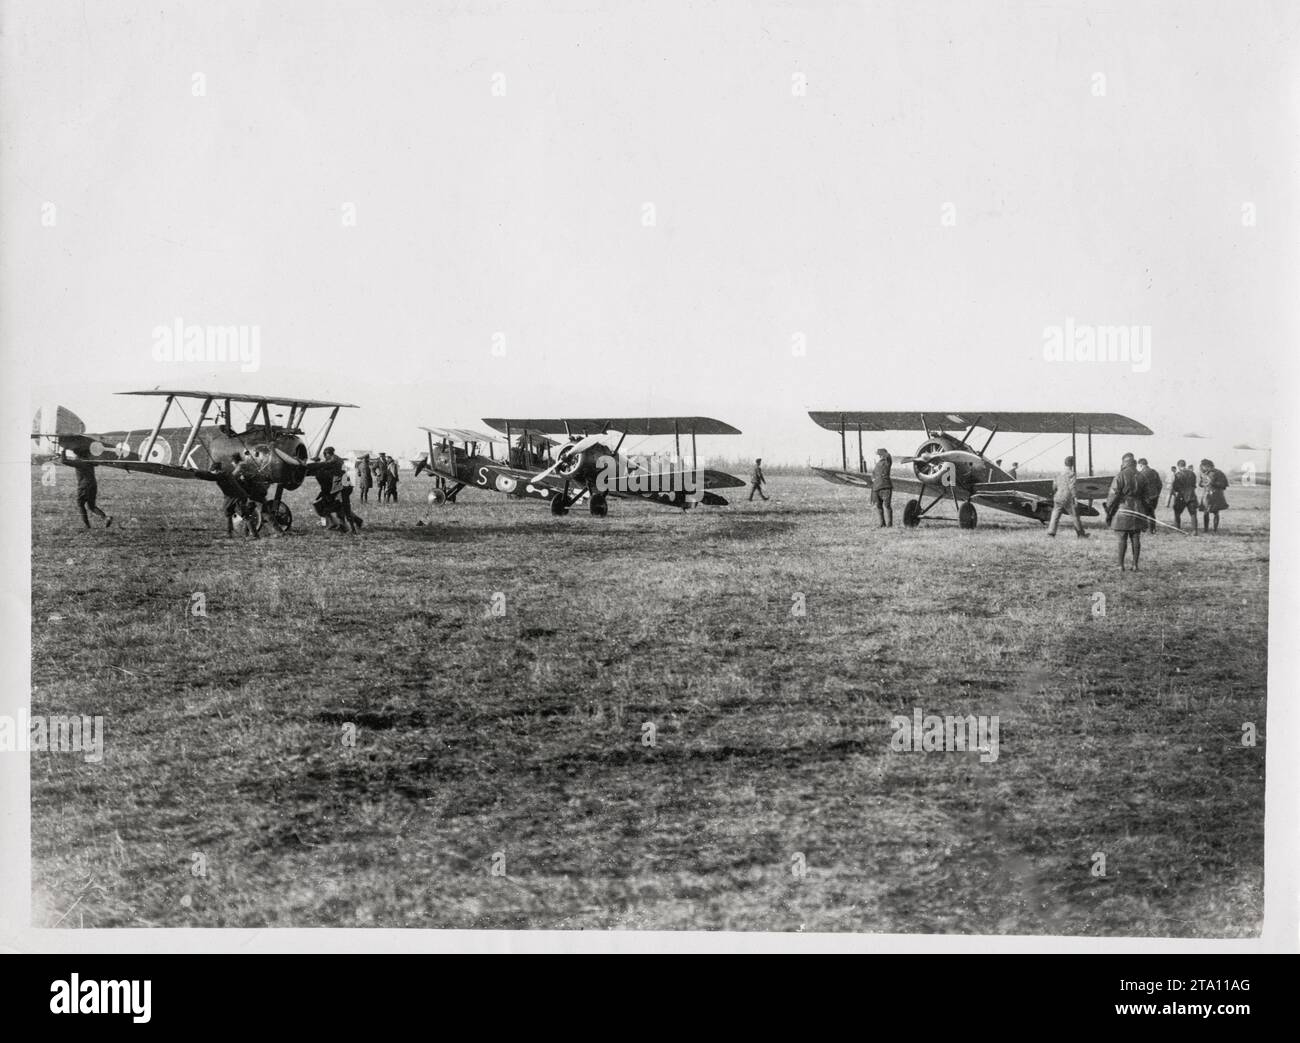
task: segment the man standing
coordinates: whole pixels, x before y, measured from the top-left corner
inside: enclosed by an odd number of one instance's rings
[[[769,499],[763,491],[763,487],[765,480],[761,466],[761,458],[756,458],[750,480],[751,490],[748,500],[752,502],[753,497],[757,493],[765,502]]]
[[[1200,477],[1198,487],[1201,491],[1200,502],[1202,513],[1202,531],[1207,534],[1212,531],[1217,532],[1219,528],[1219,512],[1229,508],[1224,491],[1228,488],[1229,482],[1224,472],[1216,468],[1211,460],[1203,459],[1200,463]],[[1211,530],[1211,515],[1213,515],[1213,527]]]
[[[877,448],[877,458],[873,466],[872,477],[871,502],[875,506],[879,520],[879,527],[892,527],[892,457],[885,448]]]
[[[1013,462],[1010,470],[1008,473],[1010,480],[1016,480],[1019,466],[1018,462]]]
[[[1147,523],[1143,497],[1144,493],[1142,481],[1137,471],[1133,454],[1127,452],[1123,457],[1120,471],[1113,480],[1105,502],[1107,522],[1118,535],[1118,556],[1120,568],[1124,571],[1127,549],[1131,544],[1133,551],[1133,570],[1138,572],[1140,556],[1140,536]]]
[[[93,513],[103,519],[105,529],[111,527],[114,518],[105,514],[97,505],[97,479],[94,466],[76,466],[77,478],[77,505],[86,529],[91,528],[88,512]]]
[[[1064,461],[1065,469],[1054,477],[1053,509],[1048,530],[1049,537],[1056,537],[1060,516],[1067,511],[1071,514],[1077,537],[1086,539],[1088,534],[1084,529],[1078,513],[1075,493],[1076,473],[1074,456],[1067,456]]]
[[[363,454],[357,465],[357,486],[361,503],[367,501],[372,482],[370,459],[369,454]]]
[[[1145,457],[1137,460],[1139,475],[1143,489],[1144,508],[1149,520],[1147,527],[1147,531],[1154,535],[1157,526],[1156,513],[1159,503],[1160,494],[1163,488],[1163,482],[1160,475],[1155,469],[1150,467]]]
[[[1195,472],[1187,465],[1185,460],[1179,460],[1175,472],[1175,476],[1171,484],[1172,502],[1175,526],[1181,531],[1182,525],[1182,512],[1187,511],[1194,536],[1199,533],[1198,522],[1197,479]]]
[[[398,498],[398,486],[400,475],[400,467],[397,459],[393,457],[389,457],[387,463],[388,487],[388,496],[391,502],[397,502]]]

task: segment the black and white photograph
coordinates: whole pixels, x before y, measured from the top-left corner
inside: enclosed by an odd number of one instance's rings
[[[11,0],[0,5],[0,317],[6,457],[4,671],[0,728],[1,946],[11,952],[613,951],[1297,952],[1298,898],[1296,463],[1300,257],[1300,6],[1278,2],[1064,2],[302,0]]]

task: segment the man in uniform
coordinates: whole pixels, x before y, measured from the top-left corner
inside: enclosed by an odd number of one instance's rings
[[[1172,505],[1175,526],[1181,530],[1182,526],[1182,515],[1185,510],[1190,518],[1193,535],[1199,534],[1198,519],[1197,476],[1184,460],[1179,460],[1175,470],[1175,476],[1172,481]]]
[[[372,476],[370,458],[368,453],[362,455],[357,465],[357,488],[359,492],[361,502],[366,502],[372,485]]]
[[[1229,485],[1229,481],[1223,471],[1215,467],[1212,461],[1204,458],[1200,463],[1200,478],[1197,486],[1200,491],[1200,506],[1202,513],[1202,533],[1218,532],[1220,511],[1228,508],[1225,492]],[[1211,514],[1213,518],[1213,526],[1211,529]]]
[[[1139,475],[1143,488],[1144,508],[1149,519],[1147,529],[1149,533],[1154,534],[1157,526],[1156,516],[1160,495],[1163,488],[1163,481],[1158,471],[1150,467],[1146,458],[1140,458],[1137,462]]]
[[[1131,544],[1133,551],[1133,570],[1138,572],[1140,556],[1140,536],[1147,523],[1144,501],[1144,490],[1142,481],[1137,471],[1133,454],[1127,452],[1123,457],[1120,471],[1113,480],[1105,502],[1107,522],[1118,535],[1118,557],[1120,568],[1124,571],[1127,549]]]
[[[1065,469],[1054,477],[1053,507],[1048,530],[1048,536],[1056,537],[1060,516],[1067,510],[1071,515],[1078,538],[1088,538],[1078,514],[1075,493],[1076,473],[1074,456],[1067,456],[1064,461]]]
[[[387,489],[389,501],[396,503],[398,499],[398,485],[400,477],[400,466],[396,457],[389,457],[387,461],[387,467],[388,485]]]
[[[253,498],[241,481],[246,472],[242,455],[236,452],[231,454],[231,471],[226,473],[219,462],[214,462],[209,470],[216,475],[216,484],[225,496],[223,509],[227,522],[227,537],[234,536],[234,517],[239,514],[246,533],[250,532],[257,539],[260,526],[260,515],[254,525],[253,513],[261,511],[253,502]]]
[[[757,458],[755,462],[751,475],[751,491],[748,498],[751,502],[756,492],[765,502],[769,499],[765,494],[762,487],[765,483],[765,478],[761,466],[761,458]]]
[[[342,459],[336,456],[333,447],[325,447],[322,453],[322,462],[315,472],[320,491],[313,503],[313,507],[329,529],[336,529],[341,532],[348,532],[350,527],[347,521],[342,515],[342,501],[340,496],[344,466]]]
[[[93,513],[103,519],[105,528],[111,527],[114,518],[105,514],[97,505],[97,479],[94,466],[77,466],[77,505],[84,524],[87,529],[91,528],[88,512]]]
[[[886,449],[880,448],[876,450],[877,458],[873,466],[872,477],[871,502],[877,510],[880,527],[892,527],[892,458]]]

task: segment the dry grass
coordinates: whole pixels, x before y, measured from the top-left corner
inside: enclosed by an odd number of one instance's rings
[[[367,532],[354,540],[312,528],[304,494],[291,497],[303,532],[281,540],[225,540],[216,498],[200,485],[103,473],[100,498],[119,520],[112,531],[81,532],[68,471],[52,491],[34,481],[34,713],[101,713],[107,720],[106,762],[95,766],[74,755],[33,754],[32,851],[38,925],[345,926],[651,928],[1237,936],[1257,934],[1262,917],[1268,490],[1236,489],[1218,538],[1149,538],[1143,574],[1118,573],[1108,532],[1082,543],[985,510],[975,533],[946,524],[878,532],[861,495],[804,476],[772,482],[774,501],[685,514],[616,501],[603,522],[471,492],[418,527],[428,481],[404,481],[398,507],[362,506]],[[928,713],[999,715],[1000,759],[987,765],[973,753],[892,753],[890,718],[918,705]],[[1255,722],[1261,745],[1242,746],[1242,722]],[[193,592],[205,594],[207,619],[188,614]],[[1107,595],[1106,617],[1091,614],[1095,591]],[[793,594],[805,595],[807,617],[791,616]],[[505,615],[488,614],[495,592],[505,594]],[[1106,855],[1106,877],[1091,875],[1096,852]]]

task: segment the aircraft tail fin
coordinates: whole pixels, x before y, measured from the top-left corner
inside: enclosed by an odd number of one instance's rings
[[[35,414],[32,427],[32,437],[56,437],[62,435],[80,435],[85,433],[85,425],[77,415],[65,407],[56,405],[46,405],[39,408]]]

